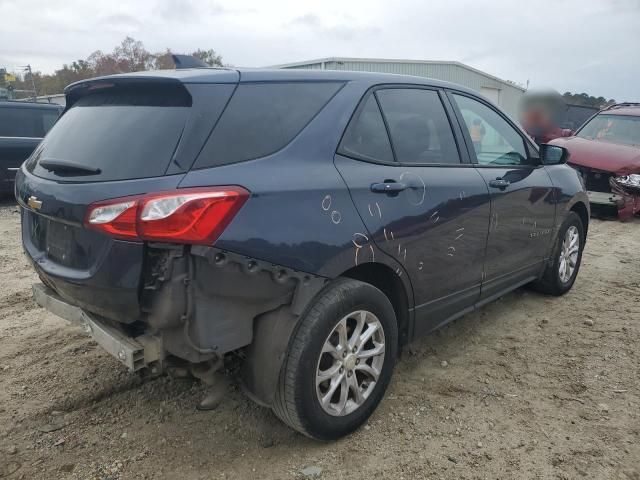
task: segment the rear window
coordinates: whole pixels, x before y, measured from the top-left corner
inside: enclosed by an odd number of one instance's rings
[[[54,124],[58,116],[58,111],[53,109],[32,108],[10,107],[0,108],[0,137],[19,137],[42,138]]]
[[[436,91],[412,88],[406,89],[383,89],[376,92],[383,112],[388,125],[395,154],[398,162],[409,164],[413,163],[422,164],[459,164],[460,160],[452,130],[442,103]]]
[[[183,85],[172,85],[166,86],[141,86],[133,88],[118,88],[95,92],[82,97],[63,115],[38,148],[28,165],[35,175],[47,178],[73,177],[67,180],[80,181],[107,181],[159,176],[164,174],[180,139],[190,112],[191,98]],[[92,169],[99,169],[101,173],[92,175],[77,171],[73,173],[47,170],[38,164],[45,159],[71,163]]]
[[[357,115],[351,122],[347,129],[338,151],[340,154],[369,161],[394,162],[394,159],[387,131],[381,113],[374,95],[370,95],[360,111]]]
[[[305,83],[270,83],[240,84],[235,92],[212,134],[195,163],[194,168],[203,168],[234,163],[266,156],[283,148],[297,135],[326,104],[341,87],[343,83],[327,82]]]

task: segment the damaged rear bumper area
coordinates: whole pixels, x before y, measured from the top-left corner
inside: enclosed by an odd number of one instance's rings
[[[211,247],[195,246],[151,245],[148,252],[141,297],[144,322],[152,331],[157,332],[162,336],[164,348],[171,354],[193,363],[205,361],[246,346],[252,343],[254,335],[254,319],[263,314],[285,307],[295,315],[300,314],[314,295],[322,288],[326,279],[318,277]]]
[[[57,294],[54,289],[43,284],[33,285],[36,302],[53,313],[84,328],[96,342],[132,371],[152,366],[156,372],[163,370],[165,362],[171,355],[194,364],[220,359],[227,353],[243,349],[243,379],[249,393],[262,404],[268,404],[289,338],[298,318],[312,299],[324,286],[326,279],[211,247],[153,244],[147,246],[140,290],[140,315],[138,320],[126,323],[107,318],[74,305]]]
[[[41,283],[32,285],[33,293],[36,303],[51,312],[75,325],[80,326],[103,348],[117,359],[131,371],[137,371],[162,360],[162,350],[160,338],[144,334],[136,337],[127,332],[122,328],[109,321],[84,311],[79,307],[69,304],[50,288]]]

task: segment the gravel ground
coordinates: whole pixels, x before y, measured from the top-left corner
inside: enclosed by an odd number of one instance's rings
[[[204,413],[194,409],[204,390],[196,381],[169,378],[143,379],[131,375],[79,330],[34,305],[29,288],[37,279],[20,250],[18,209],[9,201],[0,202],[0,478],[21,479],[235,478],[412,479],[539,478],[640,479],[640,221],[625,224],[593,220],[581,271],[573,291],[561,298],[548,298],[523,288],[429,336],[413,343],[399,362],[387,396],[366,426],[348,438],[331,444],[316,443],[284,427],[270,411],[254,405],[235,388],[217,411]]]

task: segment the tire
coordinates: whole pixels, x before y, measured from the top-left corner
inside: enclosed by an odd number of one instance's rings
[[[552,256],[547,265],[541,279],[531,285],[534,289],[543,293],[558,296],[565,294],[572,288],[579,270],[585,241],[584,227],[581,218],[574,211],[569,213],[558,231],[558,235],[552,252]],[[562,278],[561,267],[564,251],[563,246],[569,230],[577,232],[577,238],[579,243],[573,271],[569,274]]]
[[[290,340],[288,349],[280,374],[272,410],[281,420],[292,428],[314,439],[325,441],[337,439],[354,431],[367,420],[383,397],[391,378],[398,351],[398,331],[396,317],[390,301],[380,290],[369,284],[351,279],[341,278],[332,282],[321,291],[301,319]],[[355,327],[362,325],[362,334],[373,331],[371,339],[363,343],[355,354],[349,342],[340,341],[343,326],[347,341],[364,337],[353,334]],[[316,387],[317,375],[334,372],[331,376]],[[339,384],[332,395],[330,389],[334,382]],[[321,403],[321,397],[327,399],[324,407]],[[375,372],[379,372],[377,382],[373,376]],[[343,405],[343,388],[347,393]],[[361,394],[357,399],[355,388]],[[383,353],[379,353],[382,340]],[[376,356],[363,357],[377,352]],[[343,350],[342,343],[348,347]]]

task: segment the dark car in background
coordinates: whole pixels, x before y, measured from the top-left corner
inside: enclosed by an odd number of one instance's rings
[[[22,162],[26,160],[51,127],[53,126],[63,109],[61,105],[12,101],[0,101],[0,195],[13,193],[15,174]]]
[[[384,395],[400,348],[408,342],[527,283],[555,296],[569,291],[576,277],[588,228],[589,204],[577,172],[565,164],[566,151],[558,147],[538,147],[501,111],[471,90],[449,83],[408,76],[347,72],[274,70],[194,69],[121,75],[82,81],[66,88],[67,110],[17,174],[16,193],[22,209],[22,241],[43,283],[33,287],[36,300],[52,312],[83,325],[100,345],[133,371],[153,366],[159,371],[175,358],[203,368],[217,368],[225,358],[240,362],[239,377],[247,394],[295,429],[317,439],[334,439],[353,431],[369,417]],[[471,128],[481,132],[472,141]]]
[[[587,189],[594,214],[613,215],[624,221],[631,219],[640,212],[640,103],[623,103],[610,106],[591,117],[572,137],[556,139],[549,143],[566,148],[570,153],[569,163],[580,172]]]

